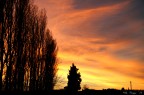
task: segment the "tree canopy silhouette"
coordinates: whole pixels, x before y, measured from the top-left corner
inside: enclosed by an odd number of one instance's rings
[[[76,92],[81,89],[81,86],[80,85],[82,80],[81,77],[80,72],[77,71],[79,70],[73,63],[72,66],[70,68],[69,73],[67,77],[68,79],[68,83],[66,89],[71,92]]]
[[[46,11],[44,10],[38,10],[38,7],[34,5],[32,0],[0,0],[0,89],[1,91],[14,90],[22,91],[26,90],[30,91],[39,90],[53,90],[55,83],[55,78],[57,70],[57,44],[51,33],[47,28],[46,26],[47,22]]]

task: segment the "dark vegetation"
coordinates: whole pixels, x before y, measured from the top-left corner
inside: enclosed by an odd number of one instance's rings
[[[56,42],[53,38],[50,32],[46,27],[47,22],[46,24],[47,19],[45,10],[38,10],[37,6],[33,5],[32,1],[30,0],[0,0],[0,90],[3,91],[29,91],[44,90],[42,91],[49,90],[49,91],[53,90],[55,84],[55,80],[57,69],[57,60],[56,56],[57,52],[57,47]]]
[[[0,0],[0,92],[1,90],[0,95],[3,93],[6,94],[22,94],[22,92],[25,94],[32,94],[34,93],[40,95],[40,94],[55,95],[126,95],[124,94],[131,95],[143,95],[144,91],[128,90],[117,90],[113,89],[99,90],[94,90],[86,88],[81,91],[78,90],[82,89],[80,85],[82,80],[81,77],[80,73],[77,71],[79,70],[73,63],[70,68],[69,73],[67,77],[68,79],[68,83],[66,87],[62,90],[54,90],[54,87],[57,81],[57,77],[56,75],[58,62],[57,64],[57,44],[50,31],[46,28],[47,22],[46,24],[47,19],[45,10],[38,10],[37,6],[35,6],[31,0]],[[33,91],[33,93],[30,92]],[[43,92],[45,93],[40,93]]]
[[[65,86],[65,90],[69,92],[70,93],[76,93],[79,92],[77,91],[81,89],[81,88],[80,84],[82,80],[81,81],[81,76],[79,72],[78,73],[78,68],[76,68],[76,67],[73,63],[71,67],[70,68],[68,77],[67,75],[68,81],[68,83],[66,87]]]

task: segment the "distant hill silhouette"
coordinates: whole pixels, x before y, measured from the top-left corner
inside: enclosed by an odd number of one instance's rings
[[[22,92],[0,92],[1,95],[9,95],[7,94],[12,95],[22,95],[20,94],[30,95],[34,94],[37,95],[144,95],[144,90],[126,90],[124,91],[120,90],[109,89],[105,90],[92,90],[80,91],[79,90],[77,94],[75,94],[71,93],[73,92],[69,93],[64,90],[54,90],[49,92],[47,91],[41,91],[43,92],[39,91],[29,92],[30,91],[26,92],[28,91]]]

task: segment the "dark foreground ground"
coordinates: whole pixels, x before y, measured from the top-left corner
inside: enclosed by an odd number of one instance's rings
[[[51,92],[43,91],[37,91],[31,92],[27,91],[29,92],[24,91],[26,92],[21,92],[15,91],[15,92],[13,91],[9,92],[11,91],[6,91],[0,92],[0,95],[144,95],[144,90],[122,90],[124,91],[120,90],[86,90],[80,91],[77,93],[68,92],[64,90],[55,90]]]

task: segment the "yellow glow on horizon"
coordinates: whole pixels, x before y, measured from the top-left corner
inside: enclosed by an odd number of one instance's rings
[[[82,85],[84,85],[90,82],[94,85],[89,87],[96,89],[102,89],[102,87],[111,87],[120,89],[123,87],[125,87],[127,90],[129,87],[129,81],[130,81],[134,82],[134,86],[133,88],[137,89],[143,88],[143,85],[141,85],[143,82],[143,80],[132,76],[127,72],[132,72],[135,74],[133,75],[140,75],[139,72],[133,72],[134,71],[133,70],[137,71],[141,68],[142,69],[135,61],[131,60],[120,60],[115,58],[110,55],[106,54],[105,55],[99,54],[96,55],[96,60],[98,61],[95,65],[94,67],[94,63],[92,68],[91,66],[92,62],[91,64],[90,62],[85,60],[86,55],[81,56],[80,55],[78,59],[78,56],[63,52],[62,54],[58,54],[58,57],[61,59],[66,60],[61,63],[60,62],[58,74],[59,75],[64,78],[64,79],[66,82],[63,86],[65,85],[66,86],[67,81],[67,77],[68,71],[71,65],[72,62],[73,64],[72,60],[74,60],[77,62],[76,65],[79,69],[80,74],[81,72],[82,81]],[[89,55],[90,58],[95,59],[91,57],[93,56],[91,55]],[[99,87],[96,86],[99,85]],[[138,84],[140,85],[135,85]]]

